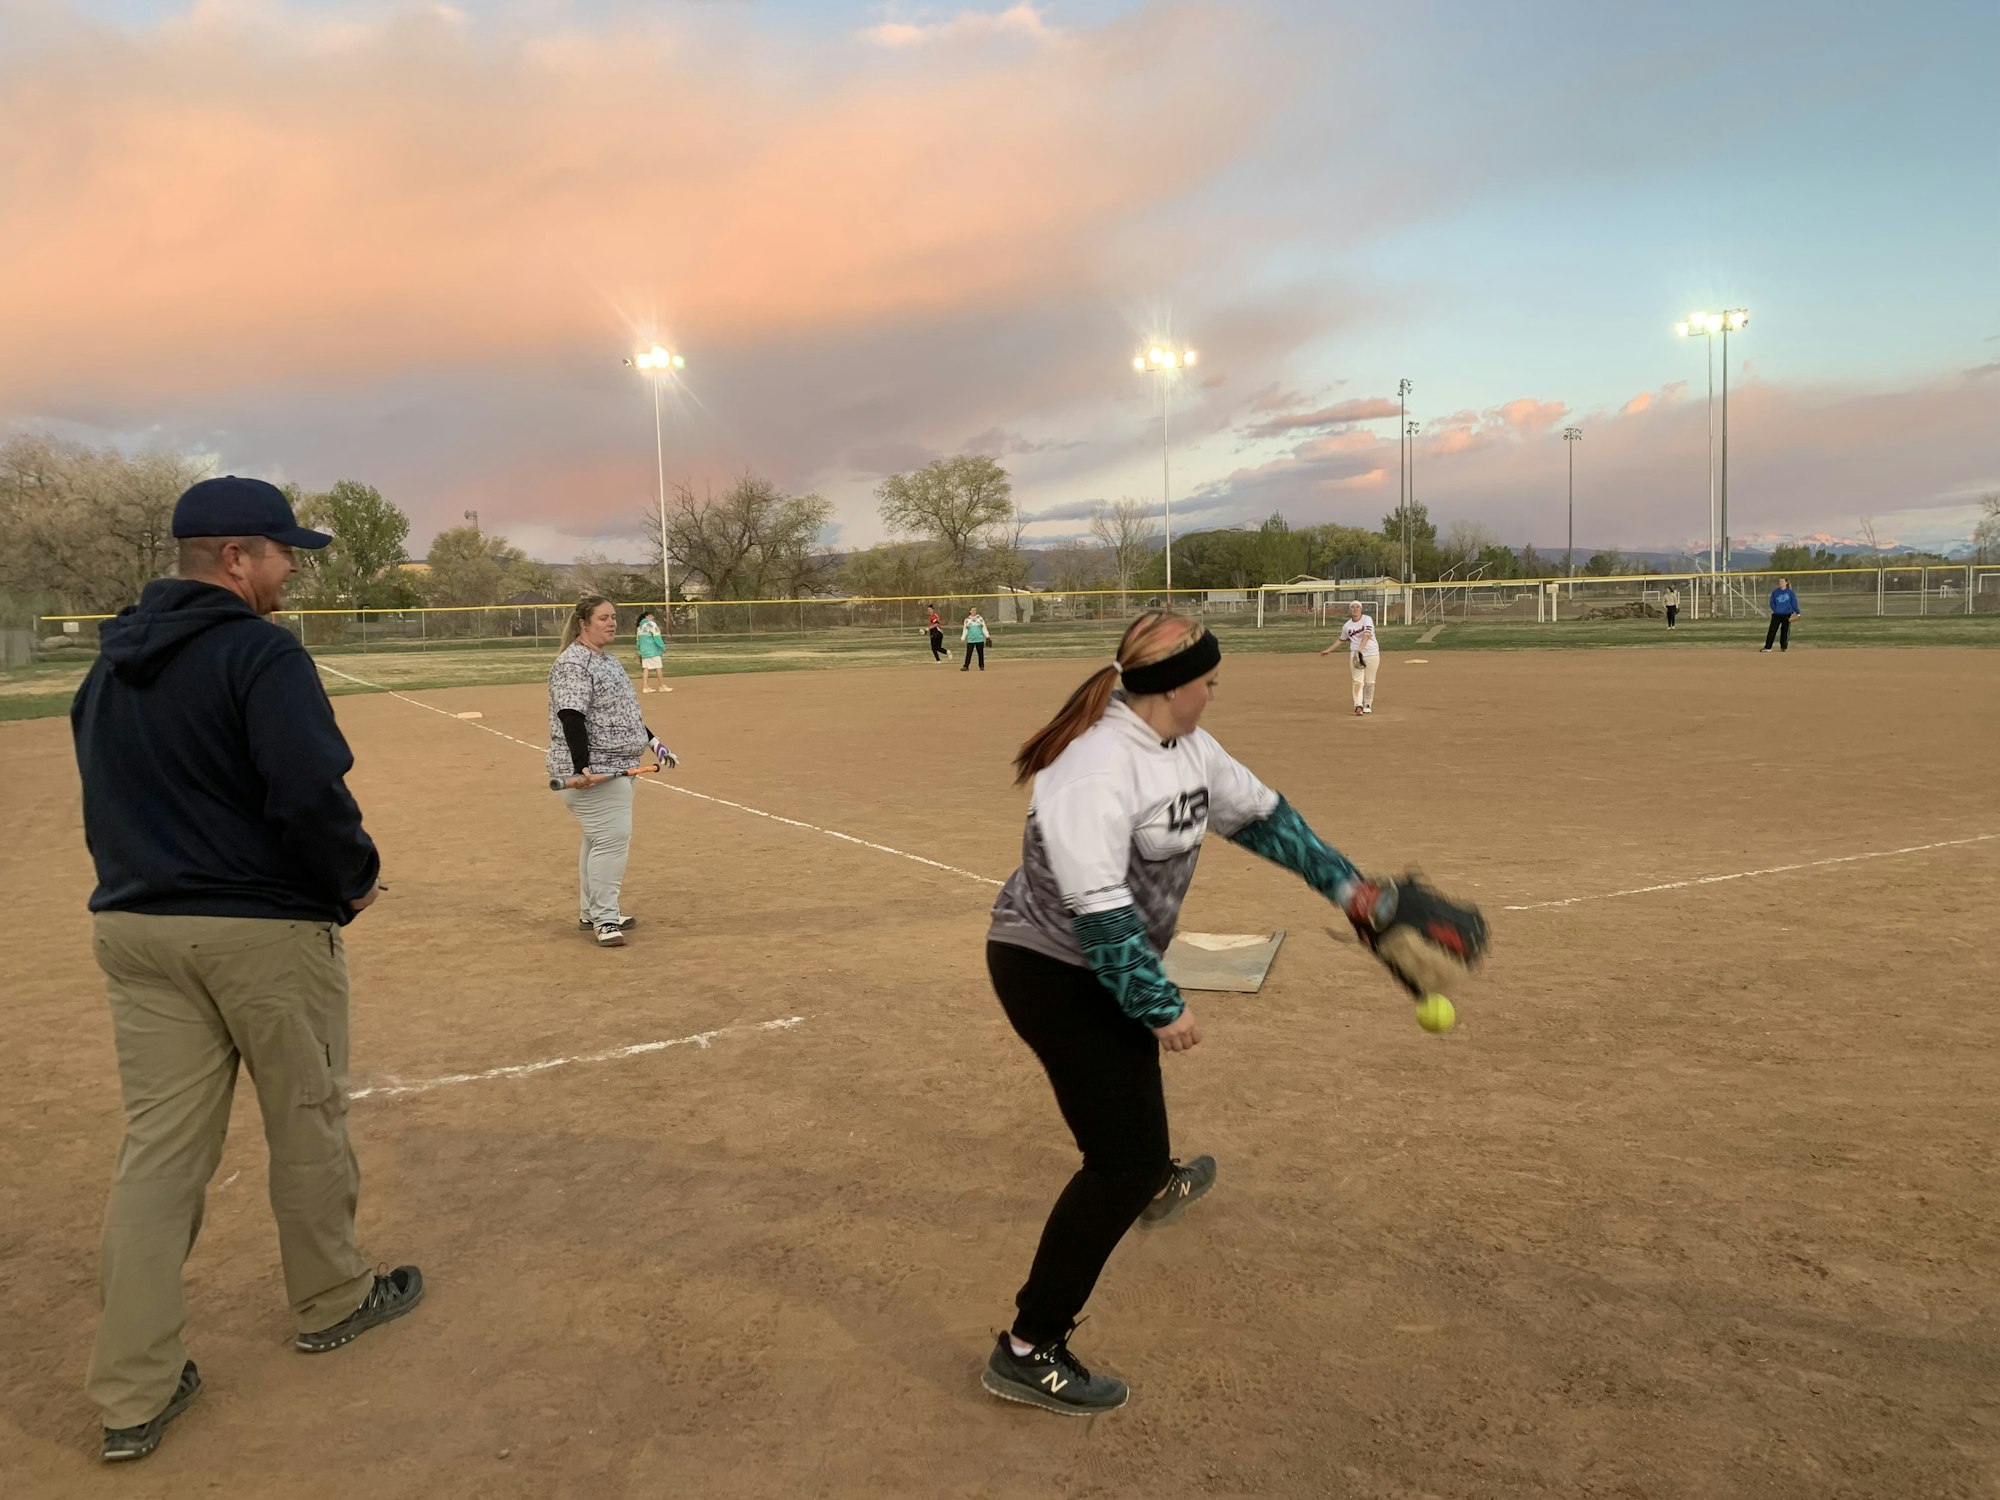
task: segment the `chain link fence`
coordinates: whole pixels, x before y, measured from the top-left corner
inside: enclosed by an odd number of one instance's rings
[[[645,600],[620,603],[620,636],[629,636],[641,610],[652,610],[680,648],[771,650],[878,651],[923,642],[929,607],[938,610],[948,647],[957,651],[967,617],[976,610],[997,642],[1054,648],[1116,636],[1137,611],[1168,606],[1221,623],[1235,618],[1265,628],[1336,626],[1349,600],[1359,598],[1381,625],[1474,620],[1546,623],[1662,618],[1672,589],[1685,619],[1763,617],[1780,574],[1761,572],[1726,575],[1652,575],[1611,578],[1440,581],[1406,586],[1380,578],[1228,590],[1023,592],[1009,591],[907,597],[676,601],[669,610]],[[272,617],[314,650],[333,653],[493,651],[554,652],[573,606],[556,603],[397,610],[285,610]],[[1807,616],[1870,617],[2000,614],[2000,565],[1933,564],[1791,572],[1787,576]],[[41,615],[11,653],[44,662],[95,655],[102,616]]]
[[[879,598],[826,598],[676,601],[668,611],[655,601],[620,602],[620,637],[629,636],[642,611],[653,611],[671,641],[727,649],[733,645],[815,643],[837,650],[843,644],[882,646],[926,636],[929,608],[937,609],[948,645],[959,642],[969,617],[976,611],[994,637],[1028,631],[1036,638],[1117,633],[1142,609],[1168,606],[1165,592],[1101,590],[1062,593],[1000,590],[982,593]],[[336,653],[489,651],[506,648],[554,653],[573,606],[556,603],[397,610],[281,610],[271,617],[316,651]],[[102,616],[46,615],[35,620],[36,653],[43,659],[95,655]],[[1238,616],[1256,608],[1251,591],[1175,591],[1171,607],[1201,615]]]
[[[1685,618],[1759,618],[1769,615],[1769,596],[1783,577],[1790,583],[1806,616],[1869,617],[1940,616],[2000,613],[2000,564],[1930,564],[1798,571],[1520,580],[1447,580],[1408,585],[1377,579],[1266,585],[1258,591],[1260,625],[1287,623],[1306,617],[1320,622],[1358,598],[1382,625],[1473,620],[1559,623],[1627,619],[1662,619],[1671,593]]]

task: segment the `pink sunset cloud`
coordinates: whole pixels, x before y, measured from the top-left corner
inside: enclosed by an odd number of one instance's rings
[[[1012,305],[1094,282],[1103,249],[1237,152],[1271,105],[1256,69],[1222,64],[1242,43],[1219,11],[1179,6],[1144,13],[1031,53],[953,45],[908,68],[898,46],[859,47],[840,69],[754,53],[720,14],[681,10],[535,38],[429,11],[323,27],[227,8],[205,8],[146,32],[108,33],[80,20],[56,25],[0,63],[0,234],[11,248],[0,308],[12,352],[0,366],[0,409],[136,406],[246,387],[321,386],[465,366],[499,367],[660,336],[705,349],[781,345],[833,330]],[[1207,81],[1164,112],[1145,107],[1165,79],[1199,73]],[[1022,5],[988,19],[1002,31],[1035,36],[1040,12]]]
[[[1754,380],[1731,392],[1731,531],[1740,539],[1805,537],[1853,540],[1861,516],[1875,517],[1885,541],[1892,532],[1940,537],[1969,534],[1980,492],[2000,489],[2000,459],[1982,435],[2000,429],[2000,381],[1976,368],[1910,391],[1790,387]],[[1507,542],[1546,544],[1560,537],[1568,458],[1555,427],[1568,418],[1587,433],[1576,459],[1579,546],[1680,546],[1705,539],[1708,480],[1705,404],[1665,399],[1598,412],[1568,412],[1558,403],[1522,398],[1493,407],[1475,427],[1459,412],[1419,442],[1415,460],[1416,494],[1436,520],[1466,517],[1485,523]],[[1394,473],[1398,457],[1394,437],[1356,429],[1337,446],[1316,438],[1264,463],[1240,468],[1211,490],[1230,499],[1222,514],[1246,523],[1280,510],[1296,523],[1377,524],[1383,499],[1342,500],[1343,487],[1372,467]],[[1828,529],[1828,514],[1853,516],[1850,528]]]
[[[1289,433],[1316,430],[1373,420],[1398,417],[1400,408],[1395,400],[1378,397],[1352,399],[1311,410],[1284,413],[1261,420],[1244,429],[1245,436],[1256,438],[1278,437]]]

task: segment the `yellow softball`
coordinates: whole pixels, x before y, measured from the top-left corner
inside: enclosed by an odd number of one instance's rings
[[[1433,1033],[1445,1033],[1455,1026],[1455,1010],[1450,1000],[1444,995],[1432,993],[1416,1004],[1416,1012],[1418,1023],[1425,1031]]]

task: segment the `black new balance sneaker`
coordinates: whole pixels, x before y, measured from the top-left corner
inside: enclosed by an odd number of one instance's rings
[[[981,1378],[984,1389],[1000,1398],[1037,1406],[1064,1415],[1092,1415],[1122,1407],[1130,1396],[1124,1381],[1087,1370],[1067,1347],[1067,1336],[1038,1347],[1025,1356],[1014,1354],[1008,1333],[1002,1332]]]
[[[165,1408],[148,1422],[133,1427],[104,1429],[101,1456],[105,1463],[132,1460],[147,1456],[158,1448],[166,1425],[186,1408],[201,1390],[201,1380],[195,1363],[191,1359],[185,1363],[174,1393]]]
[[[422,1274],[416,1266],[401,1266],[393,1271],[377,1274],[368,1293],[358,1308],[344,1320],[326,1329],[299,1333],[295,1340],[295,1349],[309,1353],[326,1352],[343,1346],[371,1328],[399,1317],[413,1309],[422,1298],[424,1287]]]
[[[1141,1229],[1161,1227],[1175,1221],[1191,1204],[1207,1194],[1214,1185],[1218,1166],[1212,1156],[1203,1155],[1184,1165],[1175,1161],[1165,1190],[1142,1210],[1138,1223]]]

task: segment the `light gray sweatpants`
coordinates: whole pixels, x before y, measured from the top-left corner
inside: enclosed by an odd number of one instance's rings
[[[591,788],[564,789],[560,794],[581,826],[582,840],[579,857],[579,916],[595,926],[621,921],[620,892],[629,854],[635,781],[628,777],[618,777]]]

